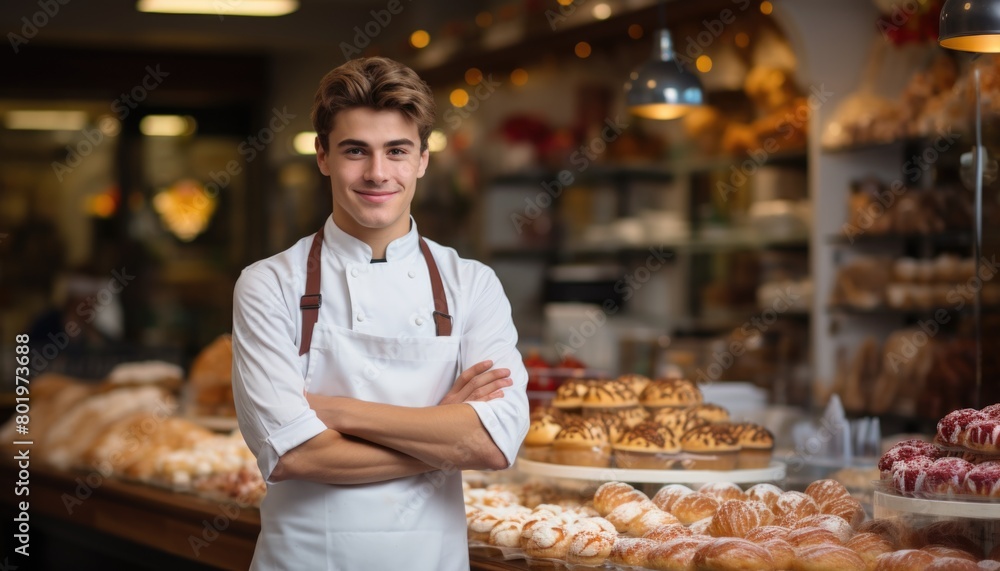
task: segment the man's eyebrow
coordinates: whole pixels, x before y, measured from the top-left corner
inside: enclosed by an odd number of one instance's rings
[[[384,148],[406,146],[411,147],[415,147],[415,143],[411,140],[407,138],[402,138],[388,141],[384,144]],[[354,139],[344,139],[337,144],[337,147],[358,147],[369,148],[370,146],[367,142]]]

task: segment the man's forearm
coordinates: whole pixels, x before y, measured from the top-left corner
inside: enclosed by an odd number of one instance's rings
[[[343,397],[315,397],[310,394],[310,399],[320,419],[333,429],[398,451],[439,469],[502,469],[508,466],[506,458],[494,442],[473,408],[465,404],[453,404],[419,408],[404,407],[364,401]]]
[[[379,482],[428,472],[437,468],[411,456],[384,446],[339,433],[334,430],[327,430],[284,454],[280,459],[271,476],[272,481],[301,480],[319,483],[348,485]]]

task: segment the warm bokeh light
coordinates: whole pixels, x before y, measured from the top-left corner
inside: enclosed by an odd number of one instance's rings
[[[750,39],[748,34],[744,32],[738,32],[735,37],[735,43],[738,47],[743,48],[747,48],[750,42]]]
[[[115,198],[112,193],[107,191],[98,194],[89,196],[86,201],[86,209],[87,213],[93,216],[101,218],[109,218],[115,213],[117,206]]]
[[[643,35],[644,31],[641,25],[633,24],[628,27],[628,36],[633,39],[640,39]]]
[[[712,59],[707,55],[700,55],[696,60],[696,67],[700,72],[705,73],[709,72],[712,68],[713,64]]]
[[[467,84],[472,85],[478,85],[482,81],[483,77],[482,71],[477,68],[469,68],[465,73],[465,80]]]
[[[249,16],[266,17],[283,16],[296,11],[299,7],[299,0],[247,0],[216,2],[208,2],[204,0],[140,0],[136,5],[136,9],[141,12],[180,14],[201,14],[223,16]]]
[[[153,206],[166,228],[180,240],[186,242],[191,241],[204,231],[216,209],[217,199],[206,191],[205,187],[198,182],[190,180],[180,180],[170,187],[159,192],[153,198]]]
[[[293,139],[293,148],[298,154],[305,155],[316,154],[315,146],[316,132],[308,131],[297,133]]]
[[[486,28],[493,24],[493,16],[490,12],[484,11],[478,13],[475,18],[475,22],[478,26],[482,28]]]
[[[560,5],[565,6],[569,6],[573,4],[574,0],[557,0]]]
[[[452,105],[456,107],[464,107],[469,101],[469,97],[468,93],[463,89],[459,88],[452,91],[449,96],[449,100]]]
[[[196,130],[196,123],[193,117],[188,116],[170,115],[147,115],[140,120],[140,131],[143,135],[152,137],[152,136],[175,137],[192,135]]]
[[[591,47],[589,43],[585,42],[580,42],[575,45],[574,52],[578,58],[588,58],[591,54]]]
[[[445,133],[439,129],[435,129],[428,135],[428,151],[435,153],[443,151],[447,146],[448,141]]]
[[[525,85],[528,81],[528,72],[521,68],[517,68],[511,72],[511,82],[516,86],[521,86]]]
[[[428,32],[424,30],[416,30],[411,34],[410,39],[410,44],[414,47],[420,49],[425,47],[429,44],[430,40],[430,36]]]
[[[762,14],[766,15],[770,15],[773,10],[773,4],[769,1],[765,0],[760,3],[760,10]]]
[[[604,20],[610,17],[612,13],[612,9],[608,4],[604,3],[600,3],[595,5],[592,11],[594,17],[599,20]]]
[[[87,125],[88,115],[85,111],[55,110],[12,110],[4,113],[4,124],[7,129],[18,130],[55,130],[76,131],[81,130]]]

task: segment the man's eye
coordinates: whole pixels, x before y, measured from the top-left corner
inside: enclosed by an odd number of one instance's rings
[[[389,152],[392,155],[397,155],[395,156],[405,155],[406,151],[403,149],[397,148],[393,148],[395,149],[390,149]]]
[[[350,148],[346,149],[345,154],[352,155],[359,155],[363,154],[363,150],[359,148]]]

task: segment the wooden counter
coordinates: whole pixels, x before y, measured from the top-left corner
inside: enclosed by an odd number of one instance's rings
[[[259,509],[239,505],[234,502],[220,502],[140,484],[105,478],[94,472],[64,472],[32,463],[29,498],[17,498],[11,493],[0,494],[0,502],[12,507],[20,500],[29,499],[33,538],[46,531],[45,522],[56,522],[59,527],[68,528],[64,533],[76,536],[98,532],[91,541],[100,541],[102,535],[115,537],[148,548],[150,566],[158,555],[166,553],[206,568],[245,570],[249,567],[260,526]],[[470,555],[470,569],[477,571],[520,571],[529,569],[523,560],[506,561],[473,551]],[[11,491],[17,470],[8,460],[0,463],[0,486]]]

